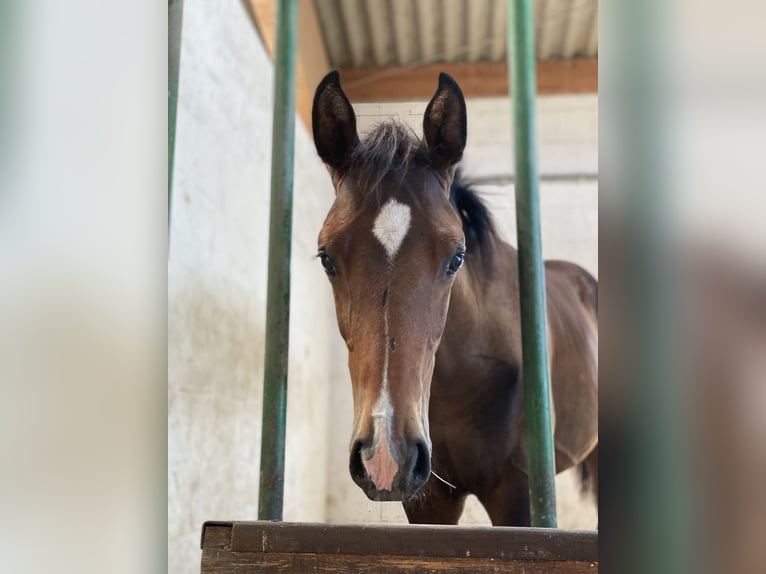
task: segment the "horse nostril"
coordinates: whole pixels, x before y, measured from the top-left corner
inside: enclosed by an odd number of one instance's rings
[[[363,465],[361,452],[363,447],[363,441],[357,439],[352,446],[349,464],[349,469],[352,477],[361,478],[367,475]]]
[[[414,445],[416,450],[415,455],[415,461],[412,472],[413,478],[417,481],[424,481],[429,477],[431,469],[430,458],[430,454],[425,442],[419,439]]]

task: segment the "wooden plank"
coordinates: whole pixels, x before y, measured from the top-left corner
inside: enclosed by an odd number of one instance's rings
[[[596,531],[573,531],[527,528],[391,525],[340,525],[267,522],[234,522],[230,523],[206,523],[203,529],[202,573],[234,572],[238,573],[302,571],[329,572],[381,572],[385,571],[470,572],[598,572],[598,535]]]
[[[224,548],[229,549],[231,546],[231,541],[233,522],[208,521],[203,524],[201,540],[201,548]]]
[[[491,558],[470,558],[410,557],[379,555],[338,555],[302,553],[252,553],[230,552],[211,549],[203,551],[202,574],[241,574],[299,572],[327,573],[354,572],[369,574],[400,572],[427,572],[431,574],[475,574],[481,572],[493,573],[556,574],[597,574],[599,563],[574,561],[539,561],[499,560]]]
[[[505,558],[516,558],[524,560],[560,560],[577,559],[585,561],[597,559],[597,536],[594,532],[528,528],[492,527],[469,527],[426,525],[345,525],[284,523],[274,522],[234,522],[232,534],[232,551],[301,552],[316,553],[375,554],[458,557],[463,556]]]
[[[381,68],[347,68],[341,70],[341,79],[344,90],[352,102],[427,100],[433,95],[439,73],[444,71],[453,76],[460,85],[466,97],[508,97],[508,72],[506,62],[486,63],[454,64],[442,63],[410,68],[391,67]],[[598,58],[537,61],[537,86],[539,94],[598,93]]]

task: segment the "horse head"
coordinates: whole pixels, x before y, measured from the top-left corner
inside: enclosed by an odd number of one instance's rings
[[[330,171],[336,195],[318,238],[318,255],[332,286],[339,330],[347,346],[354,401],[354,421],[350,452],[350,470],[352,478],[372,500],[407,500],[424,486],[431,472],[431,444],[428,419],[430,388],[436,353],[446,321],[452,286],[464,259],[466,246],[461,220],[450,202],[450,187],[466,142],[466,106],[460,87],[448,74],[441,74],[436,92],[425,110],[422,141],[398,122],[383,122],[361,139],[357,133],[355,112],[340,85],[338,72],[332,72],[318,85],[313,102],[313,132],[316,149]]]

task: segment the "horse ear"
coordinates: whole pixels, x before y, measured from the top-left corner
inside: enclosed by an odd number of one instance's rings
[[[312,112],[312,122],[314,142],[318,153],[322,160],[335,172],[342,173],[346,171],[350,165],[352,153],[359,141],[356,129],[356,118],[352,107],[340,85],[339,75],[338,71],[332,71],[324,77],[317,88],[314,96]]]
[[[467,135],[467,117],[465,101],[460,87],[450,75],[443,72],[439,74],[439,84],[437,90],[426,109],[423,124],[424,133],[432,166],[440,169],[449,168],[460,160],[466,143]]]

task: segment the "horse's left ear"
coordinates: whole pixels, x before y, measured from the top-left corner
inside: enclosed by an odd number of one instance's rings
[[[435,94],[426,108],[423,125],[424,134],[428,149],[431,163],[436,169],[446,169],[457,163],[461,158],[465,147],[467,135],[467,115],[465,101],[460,87],[450,75],[443,72],[439,74],[439,84]]]

